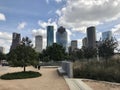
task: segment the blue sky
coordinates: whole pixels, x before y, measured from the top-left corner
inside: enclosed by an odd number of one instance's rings
[[[86,28],[90,26],[96,26],[96,33],[98,41],[100,37],[102,32],[110,30],[112,31],[114,36],[120,41],[120,35],[119,37],[120,29],[120,0],[72,0],[0,0],[0,40],[1,46],[5,47],[6,54],[9,50],[11,44],[12,38],[12,33],[15,32],[21,33],[22,36],[28,36],[32,39],[34,44],[34,36],[37,35],[42,35],[44,40],[43,44],[45,49],[46,43],[46,26],[49,25],[54,25],[55,31],[56,33],[57,28],[62,25],[64,27],[65,27],[68,33],[68,37],[69,45],[71,40],[78,40],[78,43],[79,49],[82,44],[82,40],[86,35]]]

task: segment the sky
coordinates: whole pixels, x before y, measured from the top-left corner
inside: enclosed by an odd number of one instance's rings
[[[96,28],[96,36],[98,41],[102,36],[102,32],[108,31],[112,31],[114,38],[115,36],[120,44],[120,0],[0,0],[0,46],[3,46],[5,49],[5,53],[8,53],[11,45],[12,39],[12,33],[15,32],[20,33],[22,37],[28,36],[32,41],[33,45],[35,42],[35,36],[38,35],[42,35],[43,37],[43,46],[45,49],[46,45],[46,26],[51,25],[55,26],[54,27],[54,36],[56,32],[58,27],[62,26],[66,28],[68,35],[68,46],[70,45],[70,41],[73,40],[78,40],[78,47],[80,48],[82,45],[82,39],[87,36],[86,35],[86,28],[90,26],[95,26]],[[56,40],[57,39],[53,40],[56,41]]]

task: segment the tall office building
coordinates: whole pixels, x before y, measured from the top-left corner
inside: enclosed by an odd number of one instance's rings
[[[64,27],[60,26],[62,27],[59,27],[56,33],[56,42],[60,45],[62,45],[67,51],[67,41],[68,43],[67,39],[68,41],[67,37],[67,33]]]
[[[72,40],[71,43],[71,51],[75,51],[77,48],[77,40]]]
[[[4,47],[0,47],[0,53],[4,53],[5,49]]]
[[[83,47],[87,47],[88,46],[87,43],[87,38],[86,37],[82,39],[82,45]]]
[[[13,33],[12,40],[12,44],[10,50],[14,49],[20,44],[21,40],[21,35],[17,33]]]
[[[47,26],[47,47],[52,45],[54,42],[54,27],[52,26]]]
[[[93,26],[89,27],[87,29],[87,41],[88,39],[87,43],[88,41],[88,47],[91,48],[96,48],[96,28]]]
[[[35,37],[35,51],[38,52],[42,52],[43,43],[43,39],[42,36],[38,35],[36,36]]]
[[[109,39],[109,40],[112,39],[112,31],[105,31],[107,32],[103,32],[102,35],[102,40]]]

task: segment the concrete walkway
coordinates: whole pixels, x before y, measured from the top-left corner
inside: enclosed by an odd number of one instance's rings
[[[56,68],[41,68],[41,70],[39,70],[39,71],[42,75],[41,77],[30,79],[13,80],[0,80],[0,90],[69,90],[69,88],[64,79],[64,78],[59,76],[57,72]],[[7,68],[7,69],[5,68],[6,71],[2,72],[2,70],[0,71],[0,75],[4,73],[10,72],[21,71],[24,69],[22,68]],[[38,70],[35,69],[31,67],[27,68],[27,70],[29,70],[38,71]]]
[[[70,89],[71,90],[94,90],[91,88],[80,79],[75,79],[69,78],[66,76],[64,76],[65,79]]]

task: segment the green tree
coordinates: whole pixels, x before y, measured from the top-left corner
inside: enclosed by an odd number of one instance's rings
[[[78,49],[80,50],[76,51],[77,56],[79,60],[83,58],[84,58],[84,51],[82,49]]]
[[[89,60],[91,58],[96,57],[97,52],[96,48],[87,48],[83,47],[84,55],[84,57],[88,59]]]
[[[6,55],[0,52],[0,60],[6,59]]]
[[[24,67],[24,73],[26,70],[26,66],[33,65],[39,64],[38,63],[38,55],[32,47],[31,40],[27,37],[25,38],[23,38],[20,45],[15,48],[16,49],[11,50],[9,54],[8,55],[8,61],[11,66],[20,67]]]
[[[117,48],[118,44],[117,40],[114,38],[110,39],[106,39],[101,41],[101,43],[98,48],[99,50],[99,55],[107,60],[108,58],[114,55],[114,50]]]
[[[46,48],[46,50],[43,50],[42,54],[43,60],[50,61],[48,60],[58,61],[66,59],[65,58],[66,53],[65,52],[65,48],[62,47],[62,46],[55,43],[53,45]]]
[[[69,52],[70,59],[73,61],[82,59],[84,57],[84,53],[82,49],[76,49],[76,50]]]

